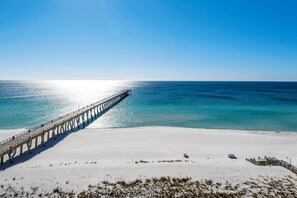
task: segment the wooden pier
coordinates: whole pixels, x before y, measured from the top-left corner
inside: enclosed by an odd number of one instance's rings
[[[2,164],[8,160],[13,163],[13,158],[17,156],[22,154],[27,151],[30,153],[32,149],[36,148],[37,146],[41,145],[45,146],[45,143],[52,138],[56,139],[56,137],[58,134],[67,132],[76,128],[79,129],[80,126],[84,127],[85,124],[98,117],[106,112],[125,98],[131,94],[131,90],[124,90],[100,101],[89,105],[58,118],[47,123],[42,124],[39,126],[19,134],[0,142],[0,164]]]

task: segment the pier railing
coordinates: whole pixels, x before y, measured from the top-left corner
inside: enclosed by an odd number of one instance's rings
[[[91,120],[98,117],[106,112],[125,98],[131,94],[131,90],[124,90],[120,92],[104,99],[81,108],[65,115],[50,121],[42,124],[36,127],[23,132],[13,136],[0,142],[0,164],[4,163],[8,158],[12,163],[12,158],[17,155],[21,155],[25,150],[30,152],[32,148],[36,148],[40,144],[45,145],[45,142],[59,134],[73,129],[77,127],[78,128]]]

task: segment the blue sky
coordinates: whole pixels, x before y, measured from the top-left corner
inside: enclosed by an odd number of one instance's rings
[[[219,1],[207,0],[195,0],[191,1],[173,0],[77,0],[0,0],[0,79],[60,79],[137,80],[266,80],[297,81],[297,1],[253,0],[246,1],[226,0]]]

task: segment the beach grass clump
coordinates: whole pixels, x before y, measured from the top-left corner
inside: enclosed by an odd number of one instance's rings
[[[62,190],[58,187],[54,189],[53,188],[53,193],[55,193],[59,194],[61,191]]]
[[[188,160],[182,161],[184,160],[159,160],[156,162],[161,163],[175,163],[186,162],[190,162]],[[135,164],[149,163],[153,163],[156,161],[151,161],[151,162],[144,160],[138,160],[140,161],[135,161]],[[190,161],[193,163],[194,163],[194,161]]]
[[[184,162],[181,160],[159,160],[158,163],[171,163],[180,162]]]
[[[135,164],[145,163],[149,163],[149,161],[141,160],[139,161],[135,161]]]

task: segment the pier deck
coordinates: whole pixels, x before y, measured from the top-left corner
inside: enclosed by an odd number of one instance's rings
[[[59,134],[73,129],[77,127],[78,128],[83,125],[91,119],[93,119],[100,115],[101,115],[110,109],[125,98],[130,95],[131,91],[129,90],[125,90],[104,99],[95,103],[89,105],[63,116],[34,128],[24,132],[16,135],[10,138],[0,142],[0,164],[4,163],[6,160],[10,160],[11,163],[13,158],[17,155],[21,155],[25,151],[31,151],[31,149],[35,148],[40,144],[45,145],[45,142]]]

